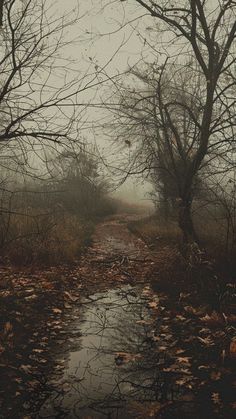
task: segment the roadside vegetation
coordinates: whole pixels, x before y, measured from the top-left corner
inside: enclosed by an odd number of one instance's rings
[[[94,227],[99,220],[105,216],[115,212],[117,203],[109,197],[109,185],[104,181],[99,173],[99,165],[95,155],[84,150],[77,153],[73,152],[62,153],[52,159],[48,169],[48,174],[45,181],[25,179],[25,176],[17,177],[17,184],[13,181],[15,176],[10,182],[6,180],[1,192],[1,227],[0,232],[1,254],[1,263],[11,263],[18,265],[54,265],[60,263],[72,263],[77,261],[85,247],[90,243]],[[8,170],[7,179],[12,175]]]
[[[209,1],[158,2],[150,0],[132,0],[140,13],[149,14],[149,26],[138,34],[150,55],[141,54],[138,63],[128,68],[125,76],[121,75],[117,84],[113,83],[107,107],[110,119],[107,125],[107,131],[117,148],[126,152],[127,159],[124,164],[125,171],[149,180],[153,187],[152,198],[157,214],[143,222],[135,222],[129,227],[138,233],[152,248],[157,250],[153,279],[157,284],[161,282],[167,290],[174,289],[177,296],[187,289],[199,303],[203,300],[214,309],[236,311],[235,281],[236,229],[236,210],[235,131],[235,101],[233,93],[235,86],[234,68],[235,64],[235,5],[233,1],[223,2],[214,5]],[[116,128],[114,138],[114,124]]]
[[[198,298],[198,302],[204,301],[221,311],[227,310],[227,301],[226,294],[228,298],[229,310],[235,311],[235,266],[236,254],[235,243],[232,232],[229,228],[224,206],[215,208],[211,207],[211,211],[204,206],[201,210],[197,209],[193,217],[197,233],[203,250],[201,250],[192,245],[192,251],[186,258],[186,254],[182,252],[183,242],[183,237],[179,228],[177,219],[174,213],[170,216],[163,218],[162,212],[157,208],[154,214],[149,217],[139,220],[135,220],[129,223],[129,229],[143,240],[155,254],[156,260],[155,268],[153,272],[153,279],[157,287],[159,282],[164,290],[174,292],[178,297],[181,292],[186,289],[194,294],[194,300],[196,297],[195,292],[197,288]]]

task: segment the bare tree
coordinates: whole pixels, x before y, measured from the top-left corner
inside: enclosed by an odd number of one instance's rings
[[[59,154],[75,146],[79,147],[82,142],[81,127],[84,113],[97,88],[103,81],[102,69],[95,69],[93,63],[79,63],[78,57],[70,58],[68,50],[78,41],[79,37],[74,40],[73,27],[83,18],[77,10],[62,12],[58,10],[57,3],[50,0],[0,0],[0,193],[1,197],[0,208],[0,223],[1,247],[9,238],[9,227],[11,218],[17,216],[23,220],[29,220],[29,234],[31,238],[31,220],[36,226],[39,219],[39,211],[32,211],[29,192],[34,189],[38,208],[43,195],[37,190],[39,182],[30,183],[30,178],[48,180],[47,161],[50,149]],[[92,87],[92,93],[85,94]],[[52,212],[49,204],[48,213]]]
[[[102,81],[102,75],[99,79],[99,69],[95,70],[91,62],[85,69],[85,64],[79,68],[77,59],[71,59],[68,55],[67,50],[76,40],[68,38],[69,29],[82,18],[76,10],[69,11],[61,15],[56,8],[56,4],[48,0],[6,0],[0,2],[0,37],[1,41],[0,52],[0,140],[2,153],[9,154],[9,143],[15,142],[10,154],[22,153],[27,160],[27,152],[33,148],[37,153],[41,144],[53,147],[57,145],[68,144],[72,141],[78,142],[81,138],[78,134],[83,113],[89,101],[89,96],[82,100],[80,95],[92,87],[95,89]]]
[[[179,219],[180,225],[184,232],[185,239],[191,241],[196,239],[191,218],[192,192],[196,176],[201,167],[208,163],[207,154],[223,146],[227,147],[233,140],[234,136],[235,119],[231,113],[235,105],[235,100],[232,96],[232,90],[235,86],[235,79],[232,75],[236,60],[234,53],[234,43],[236,32],[236,24],[235,20],[236,4],[233,0],[215,2],[196,0],[168,1],[139,0],[133,0],[133,4],[139,6],[141,11],[145,10],[153,20],[153,29],[157,31],[156,40],[159,33],[163,43],[163,32],[169,43],[169,61],[176,65],[180,64],[186,68],[192,67],[196,79],[200,74],[202,97],[197,120],[192,110],[183,97],[178,100],[163,103],[159,103],[160,114],[162,113],[163,125],[172,131],[173,137],[181,153],[183,135],[176,123],[176,115],[181,114],[185,108],[196,132],[194,146],[189,154],[180,193],[179,206]],[[157,30],[155,22],[160,22]],[[157,49],[153,46],[154,54]],[[158,94],[161,99],[162,94]]]
[[[166,210],[170,207],[176,210],[184,192],[185,183],[191,161],[191,157],[198,145],[200,120],[203,105],[201,100],[202,92],[201,78],[195,76],[192,68],[186,69],[186,66],[167,65],[167,61],[164,65],[145,63],[141,66],[131,69],[123,84],[120,83],[114,94],[110,107],[114,112],[116,124],[116,141],[129,147],[132,158],[130,162],[133,172],[147,175],[151,180],[158,195],[157,199],[164,204]],[[181,204],[179,214],[179,223],[187,239],[189,234],[197,241],[197,236],[193,224],[190,210],[187,218],[183,215]],[[199,176],[195,174],[189,193],[192,201],[200,182]]]

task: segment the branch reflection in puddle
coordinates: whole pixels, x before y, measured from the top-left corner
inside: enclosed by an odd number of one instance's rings
[[[39,418],[54,417],[83,418],[87,415],[94,418],[135,418],[129,410],[128,404],[132,401],[154,401],[160,398],[161,392],[166,391],[166,387],[160,379],[157,366],[160,361],[160,354],[152,348],[154,343],[151,337],[152,322],[148,307],[148,301],[146,296],[141,294],[138,288],[126,286],[121,288],[94,295],[83,303],[84,310],[83,319],[73,326],[79,329],[82,337],[78,343],[78,349],[70,353],[68,364],[63,377],[64,386],[62,392],[55,390],[50,396],[41,409]]]

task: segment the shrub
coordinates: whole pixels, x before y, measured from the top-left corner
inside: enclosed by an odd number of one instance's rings
[[[64,262],[73,262],[79,257],[84,247],[90,239],[94,226],[94,222],[82,219],[67,213],[50,215],[52,214],[44,215],[36,214],[32,211],[30,215],[15,215],[11,217],[8,236],[9,238],[4,247],[4,254],[11,263],[21,264],[35,264],[33,263],[54,264]]]

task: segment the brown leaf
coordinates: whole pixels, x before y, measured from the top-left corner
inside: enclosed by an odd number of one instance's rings
[[[190,361],[191,357],[178,357],[177,360],[178,362],[183,363],[186,365],[190,366],[191,365]]]
[[[166,351],[167,349],[167,347],[165,346],[160,346],[159,345],[158,350],[162,352],[162,351]]]
[[[154,301],[150,301],[152,302],[148,302],[148,306],[153,309],[157,309],[158,305],[158,302]]]
[[[230,355],[232,358],[236,358],[236,338],[234,338],[231,340],[230,347],[230,351],[229,349]]]
[[[221,401],[220,394],[216,392],[214,392],[213,394],[212,392],[211,398],[214,404],[219,404],[217,405],[221,404]]]
[[[8,321],[8,322],[5,323],[4,328],[4,333],[5,335],[10,333],[11,332],[13,328],[12,324]]]
[[[214,343],[213,341],[209,336],[205,338],[202,338],[198,336],[197,339],[203,344],[209,347],[215,344]]]
[[[221,377],[221,372],[219,371],[212,371],[210,375],[211,379],[214,381],[218,381]]]
[[[123,352],[115,352],[115,361],[117,365],[119,365],[130,362],[130,361],[134,361],[141,358],[141,355],[139,354],[135,354]]]
[[[175,318],[176,319],[180,321],[185,321],[186,319],[187,318],[181,315],[176,315]]]
[[[65,291],[64,294],[68,299],[74,302],[76,302],[78,299],[78,297],[73,296],[67,291]]]
[[[61,314],[62,312],[62,310],[58,308],[54,308],[52,309],[53,313],[57,314]]]
[[[183,377],[175,381],[176,385],[178,385],[182,387],[183,386],[187,388],[192,388],[191,382],[192,378],[193,377]]]
[[[73,308],[72,307],[70,304],[66,303],[64,303],[64,308],[69,309]]]
[[[182,354],[186,351],[184,350],[180,348],[181,349],[177,349],[176,352],[177,355]]]
[[[208,365],[201,365],[197,367],[199,368],[197,369],[202,370],[207,370],[211,367]]]
[[[32,372],[32,366],[30,365],[22,365],[20,366],[20,370],[21,370],[26,373],[28,374]]]
[[[187,313],[196,315],[197,311],[194,307],[190,306],[184,306],[184,309]]]
[[[224,319],[220,314],[215,311],[214,310],[211,314],[211,315],[206,314],[205,316],[200,318],[201,321],[210,326],[217,326],[226,324]]]

